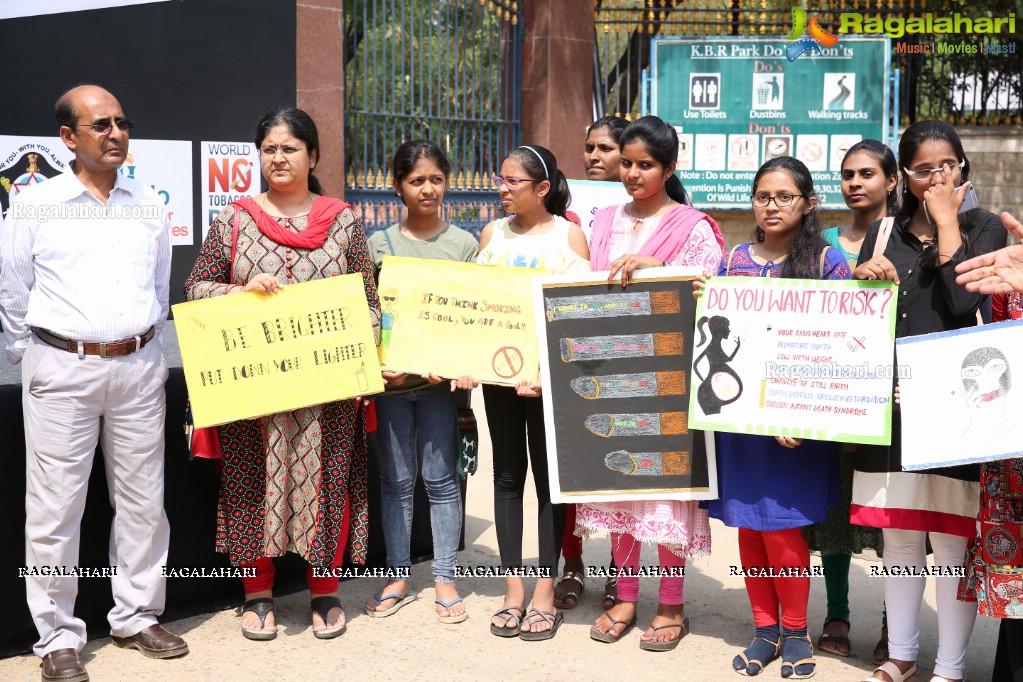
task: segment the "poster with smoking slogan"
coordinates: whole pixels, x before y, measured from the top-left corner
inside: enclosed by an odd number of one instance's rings
[[[1020,457],[1023,450],[1023,389],[1013,387],[1013,369],[1018,377],[1023,366],[1023,320],[1013,320],[995,324],[900,339],[896,342],[899,365],[905,369],[900,379],[902,422],[901,462],[906,470],[915,470]]]
[[[361,272],[286,286],[271,296],[250,292],[172,305],[195,426],[206,427],[384,391]]]
[[[382,307],[380,358],[382,369],[419,374],[431,373],[448,378],[470,375],[482,383],[512,386],[524,380],[536,381],[538,369],[537,336],[534,317],[531,281],[537,274],[547,274],[544,270],[483,265],[451,261],[384,256],[378,288]]]
[[[624,290],[619,283],[607,283],[605,272],[589,276],[567,275],[539,278],[534,282],[537,322],[541,332],[541,370],[551,490],[555,502],[603,502],[648,499],[714,499],[717,495],[713,453],[709,457],[703,433],[693,431],[688,416],[689,370],[692,348],[691,326],[696,304],[692,297],[692,278],[698,271],[685,268],[640,269],[638,279]]]
[[[893,365],[897,285],[886,282],[838,280],[829,281],[764,278],[716,277],[709,279],[697,307],[692,369],[691,425],[709,430],[868,444],[890,444],[892,388],[896,371]]]

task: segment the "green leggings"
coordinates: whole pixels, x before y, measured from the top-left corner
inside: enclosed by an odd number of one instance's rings
[[[847,554],[830,554],[821,556],[821,560],[825,575],[825,583],[827,595],[827,620],[834,619],[849,622],[850,614],[848,597],[849,587],[849,570],[851,562],[851,556]],[[882,612],[882,625],[887,626],[886,609]]]

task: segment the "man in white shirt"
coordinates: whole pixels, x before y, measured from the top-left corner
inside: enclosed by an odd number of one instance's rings
[[[0,310],[10,362],[22,364],[23,401],[27,454],[26,588],[28,604],[40,637],[33,650],[41,657],[43,682],[84,682],[89,677],[77,655],[87,640],[85,623],[74,616],[78,574],[110,574],[115,605],[108,615],[114,642],[159,659],[188,653],[187,643],[156,623],[165,603],[169,525],[163,508],[165,391],[168,372],[160,347],[160,335],[168,316],[170,259],[169,224],[161,199],[150,189],[117,173],[127,154],[130,122],[112,94],[97,86],[77,86],[57,101],[56,112],[61,139],[76,157],[65,173],[24,190],[12,199],[0,252]],[[110,567],[78,567],[81,521],[96,444],[101,441],[111,502],[115,512],[109,548]]]

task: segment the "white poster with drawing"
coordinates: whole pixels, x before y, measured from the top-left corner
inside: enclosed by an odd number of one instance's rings
[[[706,430],[882,445],[891,443],[891,400],[897,288],[892,283],[854,280],[812,280],[752,277],[709,277],[699,301],[695,320],[689,426]]]
[[[1023,453],[1023,388],[1013,389],[1012,374],[1023,372],[1023,319],[1001,323],[900,339],[896,343],[898,361],[907,376],[900,379],[902,418],[902,465],[908,471],[1018,457]]]
[[[575,213],[579,216],[582,228],[589,243],[593,227],[593,217],[598,210],[607,207],[627,203],[632,199],[621,182],[578,180],[568,180],[571,199],[569,210]]]

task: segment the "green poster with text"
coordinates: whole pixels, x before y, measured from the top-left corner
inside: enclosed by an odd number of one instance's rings
[[[887,38],[855,38],[844,36],[833,46],[807,53],[790,62],[785,56],[789,41],[748,38],[722,39],[677,39],[653,41],[651,111],[677,128],[680,142],[678,172],[696,206],[725,208],[748,207],[753,175],[764,161],[779,156],[793,156],[804,162],[812,173],[821,204],[827,207],[845,207],[840,190],[840,165],[847,148],[863,138],[887,141],[888,127],[890,46]]]

